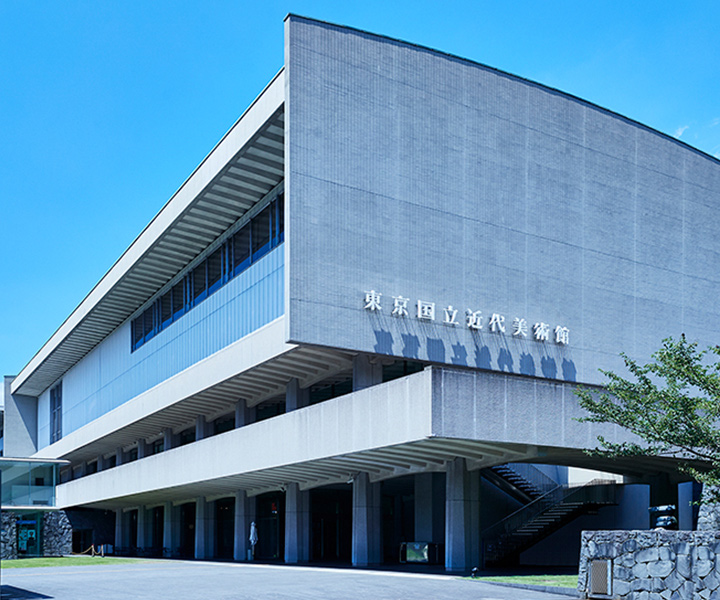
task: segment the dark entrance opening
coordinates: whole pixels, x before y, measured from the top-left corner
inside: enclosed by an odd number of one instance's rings
[[[72,534],[72,552],[76,554],[82,553],[88,550],[92,544],[92,537],[93,531],[90,529],[73,529]]]
[[[216,501],[216,557],[223,559],[232,559],[234,546],[234,514],[235,502],[233,498],[220,499]]]
[[[190,502],[180,506],[180,544],[179,553],[181,558],[193,558],[195,554],[195,524],[196,506],[194,502]]]
[[[163,556],[163,542],[164,520],[164,506],[158,506],[151,509],[151,523],[150,548],[147,554],[156,557]]]
[[[258,541],[255,547],[255,559],[279,561],[284,560],[284,526],[285,498],[283,493],[271,492],[257,497],[256,512],[256,521],[258,537]]]
[[[351,559],[352,535],[352,492],[349,485],[310,490],[311,518],[311,560],[320,562],[333,563],[349,563]]]
[[[382,482],[382,517],[383,563],[388,564],[397,564],[400,559],[400,547],[402,543],[414,541],[414,481],[412,476],[408,476]]]

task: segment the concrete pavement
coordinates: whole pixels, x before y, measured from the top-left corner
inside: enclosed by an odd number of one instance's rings
[[[76,567],[5,569],[2,576],[3,590],[2,600],[50,599],[55,600],[245,600],[368,600],[393,600],[408,599],[461,600],[465,598],[476,600],[567,600],[568,596],[498,586],[448,576],[366,570],[187,561],[146,560],[135,564],[104,565]]]

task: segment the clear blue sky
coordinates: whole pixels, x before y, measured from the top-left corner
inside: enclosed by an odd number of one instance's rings
[[[283,16],[292,12],[406,40],[478,61],[566,91],[637,120],[720,158],[720,3],[714,1],[682,2],[644,1],[425,1],[366,0],[361,2],[266,0],[262,2],[206,0],[40,1],[0,0],[0,374],[16,374],[57,328],[283,65]]]

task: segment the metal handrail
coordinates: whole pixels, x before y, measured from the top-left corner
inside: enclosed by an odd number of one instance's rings
[[[512,532],[549,508],[562,502],[572,501],[605,503],[613,501],[615,490],[615,481],[598,479],[576,488],[570,488],[565,484],[561,484],[504,518],[481,533],[483,538],[493,540]]]
[[[529,463],[509,463],[504,466],[509,468],[540,492],[542,494],[546,493],[556,488],[559,484],[540,469]]]

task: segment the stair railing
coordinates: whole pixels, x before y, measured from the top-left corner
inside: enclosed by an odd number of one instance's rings
[[[510,463],[503,465],[522,478],[542,495],[556,488],[559,484],[540,469],[529,463]]]
[[[615,480],[601,480],[597,479],[577,488],[569,488],[566,484],[558,485],[543,495],[517,510],[490,527],[481,532],[481,538],[483,539],[487,554],[497,550],[503,538],[507,537],[553,506],[563,503],[594,504],[611,504],[615,502],[616,484]]]

